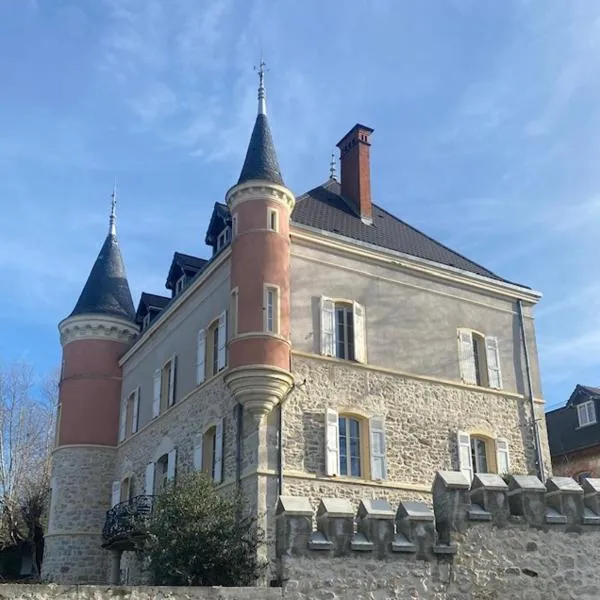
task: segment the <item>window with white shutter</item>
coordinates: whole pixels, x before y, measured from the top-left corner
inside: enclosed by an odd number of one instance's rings
[[[176,458],[177,452],[175,448],[171,449],[168,454],[167,469],[167,481],[171,481],[175,478],[176,466]]]
[[[335,303],[331,298],[321,297],[320,326],[321,348],[321,354],[327,356],[336,356],[335,322]]]
[[[508,445],[508,441],[503,438],[496,438],[497,469],[499,474],[505,474],[510,472],[509,452]]]
[[[136,433],[138,431],[139,423],[139,412],[140,390],[139,386],[135,391],[133,396],[132,409],[132,420],[131,429],[132,433]]]
[[[500,364],[500,360],[498,340],[496,337],[486,336],[485,341],[486,357],[488,373],[488,383],[489,387],[497,389],[502,389],[502,380]]]
[[[121,495],[120,490],[121,486],[120,481],[113,481],[112,486],[112,494],[111,503],[112,507],[113,507],[120,503],[121,500],[120,495]]]
[[[197,335],[196,358],[196,383],[201,384],[205,379],[205,365],[206,343],[206,332],[204,329],[200,329]]]
[[[472,332],[468,330],[458,329],[458,339],[459,361],[461,379],[464,383],[476,385],[478,382],[476,360]]]
[[[367,363],[366,350],[366,327],[365,310],[363,306],[356,302],[353,302],[353,322],[354,344],[354,359],[358,362],[363,363]]]
[[[264,331],[277,334],[279,333],[279,290],[278,286],[266,285],[264,286],[263,311],[263,327]]]
[[[326,409],[325,438],[326,470],[326,474],[331,476],[339,474],[339,439],[338,416],[337,411],[330,409]]]
[[[161,386],[161,369],[156,369],[154,373],[153,382],[153,403],[152,416],[157,417],[160,413]]]
[[[225,369],[226,364],[226,355],[227,333],[226,331],[227,317],[226,311],[224,311],[219,315],[218,324],[218,353],[217,370]]]
[[[155,465],[154,461],[147,464],[145,472],[145,495],[154,495],[154,485]]]
[[[214,456],[213,479],[216,484],[221,483],[223,474],[223,426],[224,422],[221,418],[216,425],[215,445]]]
[[[175,401],[176,387],[176,376],[177,362],[177,358],[174,354],[170,361],[170,367],[168,371],[168,402],[167,404],[169,407],[173,405]]]
[[[457,434],[458,455],[459,461],[459,469],[470,482],[473,476],[473,470],[470,435],[460,430]]]
[[[386,479],[386,455],[385,432],[385,422],[382,416],[371,417],[369,422],[370,434],[371,468],[371,477],[375,480],[382,480]]]

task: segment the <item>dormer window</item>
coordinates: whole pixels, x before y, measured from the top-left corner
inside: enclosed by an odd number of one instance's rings
[[[186,283],[186,275],[184,274],[176,281],[175,288],[175,293],[176,295],[180,293],[184,288]]]
[[[231,228],[228,226],[218,235],[217,240],[217,246],[216,248],[218,252],[220,250],[231,242]]]
[[[579,426],[582,427],[589,425],[595,424],[597,420],[596,415],[595,402],[592,400],[580,404],[577,407],[577,412],[578,416]]]
[[[151,317],[150,311],[149,311],[144,315],[142,325],[142,331],[144,331],[148,329],[150,325],[150,321]]]

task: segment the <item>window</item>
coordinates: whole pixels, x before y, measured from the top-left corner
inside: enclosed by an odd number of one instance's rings
[[[267,228],[272,231],[277,232],[279,229],[279,214],[277,209],[271,208],[267,208]]]
[[[150,311],[149,311],[144,315],[142,325],[142,330],[144,331],[148,329],[150,325],[150,321],[151,317]]]
[[[229,339],[234,338],[237,334],[238,329],[237,325],[238,315],[238,288],[232,290],[230,298],[229,319]]]
[[[226,366],[226,357],[227,333],[226,328],[227,312],[223,311],[217,320],[210,325],[207,331],[201,330],[198,334],[198,342],[197,382],[201,383],[206,376],[213,376]],[[200,358],[204,356],[203,360]]]
[[[168,482],[174,480],[175,476],[177,451],[174,447],[168,452],[163,454],[154,462],[148,463],[146,467],[145,480],[145,495],[151,495],[158,494],[166,486]]]
[[[330,298],[321,297],[321,354],[348,360],[355,360],[362,363],[366,363],[366,348],[365,311],[363,306],[356,302],[336,301]]]
[[[155,477],[154,494],[159,494],[166,486],[169,480],[168,475],[168,453],[159,458],[155,465]]]
[[[264,331],[277,334],[279,333],[279,288],[271,285],[264,287]]]
[[[121,481],[120,486],[120,502],[125,502],[131,499],[132,495],[132,491],[131,478],[127,477]]]
[[[179,294],[184,288],[186,283],[186,275],[184,274],[176,281],[175,288],[175,294]]]
[[[458,432],[457,437],[459,468],[467,478],[470,481],[475,473],[498,473],[503,474],[509,472],[510,468],[508,448],[508,441],[503,438],[495,438],[480,434],[470,434],[466,432]]]
[[[230,227],[226,227],[217,237],[217,251],[221,250],[221,249],[231,242],[231,231]]]
[[[217,424],[210,427],[204,434],[197,437],[194,448],[194,469],[201,470],[209,475],[215,483],[220,483],[222,479],[223,449],[223,418]]]
[[[127,437],[137,432],[138,428],[139,412],[139,387],[132,392],[131,392],[122,405],[121,410],[120,422],[119,441],[123,441]]]
[[[386,479],[385,423],[382,416],[374,416],[369,419],[358,415],[350,414],[338,414],[335,410],[327,409],[326,414],[326,475],[338,475],[378,480]]]
[[[153,400],[153,417],[157,416],[175,403],[176,362],[176,356],[174,356],[166,362],[161,369],[156,369],[154,373]]]
[[[502,389],[502,382],[498,341],[495,337],[483,335],[477,332],[466,329],[459,329],[457,334],[459,349],[459,363],[461,379],[464,383],[498,389]]]
[[[591,400],[578,405],[577,406],[577,412],[578,416],[579,426],[582,427],[596,423],[596,415],[595,404],[593,400]]]
[[[232,218],[232,238],[236,236],[237,234],[238,229],[237,224],[237,215],[233,215]]]

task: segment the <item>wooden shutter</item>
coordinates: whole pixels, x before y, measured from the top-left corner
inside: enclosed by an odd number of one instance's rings
[[[171,481],[175,478],[176,462],[176,448],[171,449],[168,454],[167,469],[167,481]]]
[[[325,437],[326,469],[326,474],[331,476],[339,474],[339,430],[338,415],[337,411],[330,409],[326,409]]]
[[[202,383],[205,379],[205,357],[206,335],[206,331],[203,329],[199,329],[197,336],[197,348],[196,371],[196,380],[197,384]]]
[[[172,406],[175,402],[176,384],[177,355],[174,355],[171,359],[171,363],[169,371],[169,379],[168,402],[168,406]]]
[[[214,483],[221,483],[222,479],[223,471],[223,423],[224,425],[223,419],[220,419],[216,426],[215,443],[214,470]]]
[[[381,480],[386,479],[386,455],[385,432],[385,422],[383,416],[375,416],[370,419],[369,427],[370,426],[371,475],[372,479],[377,480]]]
[[[510,473],[510,465],[509,458],[508,441],[504,438],[497,438],[496,441],[497,467],[499,475],[500,474]]]
[[[203,443],[204,439],[202,434],[196,435],[196,439],[193,452],[193,463],[195,471],[199,471],[202,469],[203,447]]]
[[[121,486],[120,481],[113,481],[112,486],[112,493],[111,506],[113,507],[120,503],[120,488]]]
[[[161,381],[161,369],[156,369],[154,373],[153,386],[153,411],[152,413],[153,417],[157,417],[160,412]]]
[[[128,399],[122,401],[120,414],[119,433],[119,443],[125,439],[126,433],[127,411],[127,407]]]
[[[224,311],[219,315],[218,324],[218,349],[217,366],[218,370],[225,368],[226,364],[226,342],[227,344],[226,326],[227,320],[226,315],[226,311]]]
[[[488,379],[489,387],[498,389],[502,389],[502,381],[500,364],[499,347],[497,338],[495,337],[486,336],[485,341],[486,355],[488,371]]]
[[[152,462],[147,464],[145,474],[145,495],[154,495],[154,484],[155,464]]]
[[[457,439],[459,463],[459,469],[467,478],[469,482],[472,480],[473,473],[473,469],[471,452],[470,435],[465,432],[459,431],[457,434]]]
[[[357,362],[366,363],[366,327],[365,310],[363,306],[356,302],[353,302],[353,318],[354,340],[354,357]]]
[[[139,419],[139,405],[140,393],[140,389],[141,388],[137,387],[134,393],[132,411],[132,433],[136,433],[138,431]]]
[[[320,326],[321,348],[321,354],[327,356],[336,356],[335,317],[335,304],[332,299],[325,297],[321,297]]]
[[[458,330],[458,338],[459,360],[461,378],[464,383],[473,384],[477,384],[477,376],[472,334],[469,330]]]

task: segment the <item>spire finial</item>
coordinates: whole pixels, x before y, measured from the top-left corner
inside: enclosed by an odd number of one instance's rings
[[[336,169],[336,165],[335,154],[333,151],[331,155],[330,168],[330,178],[331,180],[335,180],[337,181]]]
[[[111,211],[109,221],[109,235],[116,235],[116,212],[117,192],[116,179],[115,181],[111,198]]]
[[[266,64],[261,56],[259,67],[255,68],[258,72],[259,77],[258,100],[258,114],[266,115],[266,102],[264,82],[264,75],[266,71]]]

